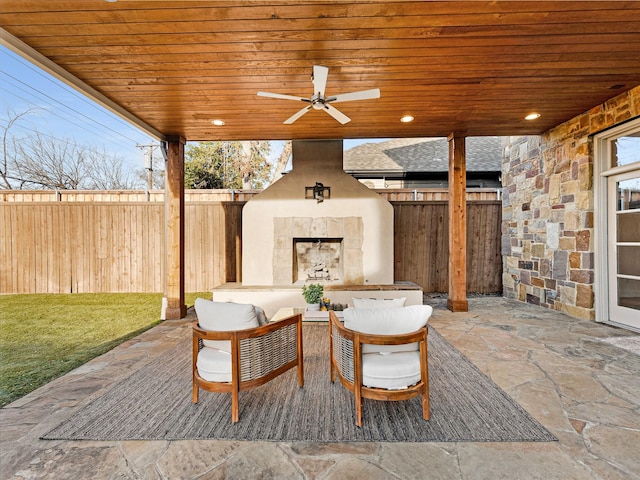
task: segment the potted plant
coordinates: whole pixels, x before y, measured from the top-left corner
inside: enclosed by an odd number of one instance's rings
[[[314,284],[312,283],[307,285],[303,285],[302,290],[302,294],[307,304],[307,310],[319,310],[320,306],[320,302],[323,296],[323,286],[320,284]]]

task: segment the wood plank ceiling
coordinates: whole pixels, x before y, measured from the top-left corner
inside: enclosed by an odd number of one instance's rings
[[[412,137],[445,136],[455,131],[468,135],[539,134],[640,83],[640,2],[600,1],[529,1],[507,2],[483,1],[193,1],[189,2],[76,0],[2,0],[0,24],[4,29],[163,134],[181,135],[190,140]],[[326,95],[380,88],[382,98],[334,105],[353,120],[344,126],[322,111],[312,110],[292,125],[281,123],[305,105],[291,101],[256,96],[258,90],[309,97],[313,90],[310,76],[314,63],[330,67]],[[523,117],[534,110],[542,115],[537,121],[527,122]],[[416,118],[406,125],[398,120],[406,113]],[[224,127],[212,126],[212,119],[223,119]]]

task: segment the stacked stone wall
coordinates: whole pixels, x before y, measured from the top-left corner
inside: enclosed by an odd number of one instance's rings
[[[503,171],[503,222],[502,226],[503,292],[506,297],[560,311],[581,319],[594,319],[594,232],[593,159],[592,135],[640,115],[640,86],[609,100],[539,136],[506,137],[504,141]]]

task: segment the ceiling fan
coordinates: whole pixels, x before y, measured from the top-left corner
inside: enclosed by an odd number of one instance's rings
[[[342,124],[348,123],[351,119],[330,104],[340,102],[379,98],[380,96],[380,89],[373,89],[348,93],[332,96],[325,97],[325,90],[328,74],[328,67],[316,65],[314,65],[311,79],[313,83],[314,89],[313,95],[309,98],[265,92],[257,92],[258,96],[290,100],[301,101],[309,104],[283,122],[285,124],[292,124],[311,109],[322,110],[326,112]]]

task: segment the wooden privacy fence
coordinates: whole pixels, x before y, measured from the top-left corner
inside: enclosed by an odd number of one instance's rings
[[[0,202],[0,293],[147,292],[162,292],[164,283],[164,203],[142,201],[91,203],[89,202]],[[192,201],[185,204],[185,291],[208,291],[220,284],[239,280],[241,268],[241,222],[243,202],[210,202]],[[446,201],[431,202],[392,202],[395,212],[395,278],[420,284],[425,292],[446,292],[448,288],[448,217]],[[500,292],[502,265],[500,249],[501,204],[497,201],[468,202],[467,283],[469,292],[489,293]]]
[[[399,280],[412,281],[422,286],[423,291],[443,293],[448,292],[448,203],[443,201],[431,202],[392,202],[394,209],[394,277]],[[496,293],[502,291],[501,221],[501,201],[476,201],[467,203],[467,291],[471,293]]]
[[[0,194],[0,203],[33,202],[164,202],[164,190],[141,191],[137,190],[108,191],[90,190],[2,190]],[[207,201],[205,202],[247,201],[262,191],[260,190],[206,189],[187,189],[185,193],[185,202]],[[375,192],[390,201],[415,201],[448,200],[448,188],[424,188],[406,189],[394,188],[392,189],[374,189]],[[467,201],[484,200],[499,200],[500,191],[496,189],[482,188],[467,188]]]
[[[2,234],[0,244],[0,293],[75,293],[98,292],[162,292],[164,285],[164,203],[120,203],[38,203],[0,204],[0,230]],[[245,202],[195,202],[185,205],[185,275],[187,291],[205,291],[225,282],[235,280],[238,262],[236,251],[240,252],[241,210]]]

